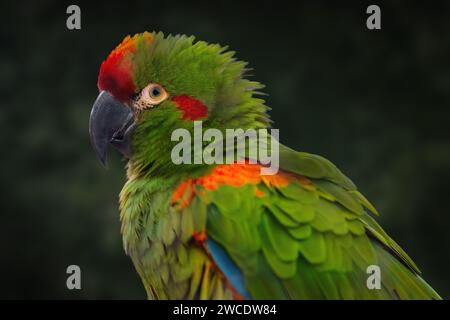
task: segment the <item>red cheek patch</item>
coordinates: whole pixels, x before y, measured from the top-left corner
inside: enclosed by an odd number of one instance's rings
[[[182,119],[187,120],[192,120],[192,121],[204,118],[206,118],[208,114],[208,110],[206,106],[200,101],[190,96],[186,95],[179,95],[181,96],[176,96],[171,99],[178,107],[182,111],[183,115]]]

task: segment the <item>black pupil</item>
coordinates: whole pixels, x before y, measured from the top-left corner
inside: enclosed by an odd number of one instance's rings
[[[152,95],[156,97],[160,95],[161,92],[160,89],[155,87],[156,88],[153,88],[151,92],[152,92]]]

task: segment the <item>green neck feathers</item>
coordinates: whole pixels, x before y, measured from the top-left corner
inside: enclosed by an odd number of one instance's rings
[[[257,129],[268,127],[270,121],[266,113],[267,109],[263,99],[258,98],[259,90],[263,88],[263,84],[245,79],[246,63],[233,58],[234,52],[226,51],[226,48],[200,41],[194,43],[194,37],[178,36],[169,36],[165,38],[162,33],[153,34],[153,41],[149,48],[145,41],[138,42],[138,48],[133,59],[134,71],[134,81],[139,89],[151,82],[162,84],[172,97],[183,95],[191,96],[203,102],[208,107],[208,114],[202,124],[204,129],[215,128],[223,132],[227,129],[241,128],[245,130],[250,128]],[[129,164],[129,173],[139,176],[151,176],[168,177],[176,174],[192,176],[206,171],[212,166],[204,164],[180,165],[174,164],[171,158],[171,151],[178,141],[171,141],[172,132],[179,128],[184,128],[190,132],[193,138],[193,120],[182,120],[182,113],[170,98],[151,110],[146,110],[139,115],[138,124],[133,140],[133,156]]]

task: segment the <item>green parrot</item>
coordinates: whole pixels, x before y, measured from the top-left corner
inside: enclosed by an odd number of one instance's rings
[[[187,36],[145,32],[124,39],[109,55],[101,65],[98,80],[99,95],[92,108],[89,127],[92,145],[101,162],[106,163],[107,149],[110,144],[127,158],[127,181],[120,194],[120,210],[121,230],[125,252],[130,256],[150,299],[440,299],[439,295],[421,278],[419,269],[398,244],[387,235],[374,218],[378,213],[374,207],[345,175],[329,161],[317,155],[295,151],[279,143],[279,170],[274,174],[260,174],[265,165],[258,158],[254,161],[233,161],[225,163],[175,163],[172,156],[177,143],[172,137],[177,128],[193,134],[196,123],[201,121],[204,129],[215,129],[222,133],[229,129],[257,130],[270,128],[271,123],[261,91],[263,84],[247,79],[246,63],[235,59],[234,53],[219,45],[206,43]],[[238,148],[228,145],[218,152],[225,153]],[[276,142],[269,137],[266,147]],[[188,141],[184,147],[193,145]]]

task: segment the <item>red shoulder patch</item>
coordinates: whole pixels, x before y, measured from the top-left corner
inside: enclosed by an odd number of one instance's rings
[[[208,190],[215,190],[221,185],[228,185],[238,187],[248,184],[258,184],[262,182],[268,186],[279,187],[286,186],[290,181],[295,180],[305,185],[311,184],[311,181],[305,177],[290,173],[281,171],[274,175],[261,175],[261,164],[250,164],[246,163],[242,164],[235,163],[233,164],[225,164],[216,166],[211,173],[196,179],[188,179],[179,184],[172,195],[172,205],[176,204],[181,208],[187,207],[192,199],[195,195],[195,186],[199,185]],[[265,194],[256,188],[255,196],[261,197]]]

